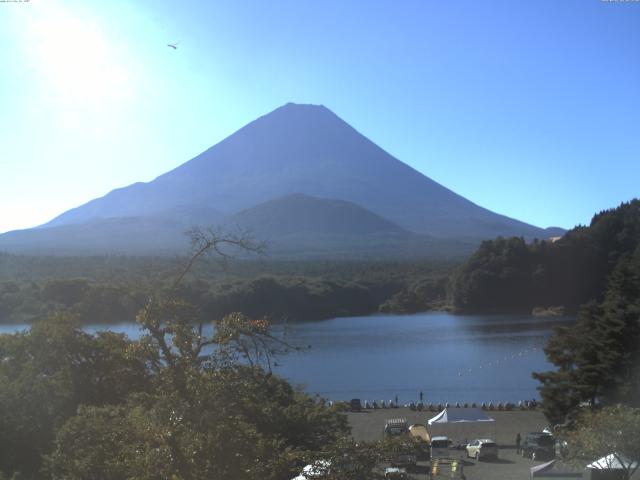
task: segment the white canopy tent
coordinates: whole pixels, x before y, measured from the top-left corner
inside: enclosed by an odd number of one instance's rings
[[[487,415],[481,410],[477,408],[445,408],[445,409],[427,421],[429,425],[438,424],[473,423],[480,422],[495,422],[495,420]]]
[[[494,440],[497,441],[495,437],[496,432],[495,425],[495,420],[484,413],[481,409],[475,408],[459,408],[446,408],[435,416],[427,420],[429,426],[430,434],[433,437],[435,433],[441,434],[445,434],[451,438],[454,434],[459,442],[473,438],[479,438],[488,437],[487,431],[487,427],[492,426]]]

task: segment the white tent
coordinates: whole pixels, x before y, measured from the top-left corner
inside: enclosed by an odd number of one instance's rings
[[[427,421],[429,425],[466,423],[489,422],[494,422],[495,420],[487,415],[481,410],[477,408],[445,408],[445,409]]]
[[[632,469],[637,467],[637,462],[633,462],[631,465],[631,461],[623,455],[618,455],[610,454],[597,460],[588,465],[587,464],[587,468],[600,470],[629,468],[629,465]]]

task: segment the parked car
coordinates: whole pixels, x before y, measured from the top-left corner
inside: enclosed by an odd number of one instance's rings
[[[448,437],[444,436],[435,436],[431,438],[430,451],[430,456],[432,460],[444,458],[450,458],[451,455],[449,449],[451,442]]]
[[[359,398],[355,398],[350,400],[350,410],[353,412],[360,412],[362,408],[362,404],[360,399]]]
[[[487,458],[491,458],[498,459],[498,447],[496,443],[492,440],[488,439],[475,439],[468,443],[466,447],[466,453],[468,458],[474,458],[477,460],[481,460]]]
[[[525,458],[530,458],[534,460],[553,459],[555,456],[555,440],[553,436],[543,432],[529,432],[526,436],[522,446],[522,456]]]
[[[407,473],[405,468],[391,467],[385,468],[384,478],[391,480],[391,479],[396,480],[404,480],[408,479]]]
[[[557,435],[571,426],[569,422],[566,422],[561,424],[549,425],[542,430],[543,433],[546,433],[552,435]]]

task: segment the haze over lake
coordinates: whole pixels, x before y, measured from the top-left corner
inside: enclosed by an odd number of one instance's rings
[[[339,318],[289,325],[289,341],[298,346],[311,345],[311,349],[290,354],[279,359],[276,371],[294,384],[303,384],[307,392],[335,400],[355,398],[389,401],[397,394],[401,403],[417,401],[420,390],[424,392],[424,402],[512,402],[539,397],[536,388],[538,383],[531,378],[531,372],[553,369],[542,351],[555,325],[571,322],[570,318],[538,318],[519,315],[473,315],[461,316],[438,312],[410,315],[383,315]],[[126,333],[132,338],[138,338],[140,331],[135,323],[86,326],[91,333],[104,328]],[[0,334],[29,327],[0,325]]]

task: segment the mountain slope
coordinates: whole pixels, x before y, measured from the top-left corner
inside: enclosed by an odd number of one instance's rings
[[[500,235],[521,235],[527,237],[546,237],[544,230],[492,212],[476,205],[435,182],[385,152],[323,106],[287,104],[251,123],[188,162],[148,183],[138,183],[119,189],[59,216],[44,226],[58,226],[84,222],[98,218],[142,216],[184,205],[202,205],[231,214],[277,197],[299,192],[317,197],[341,199],[355,203],[413,232],[443,237],[490,238]]]
[[[0,251],[19,253],[68,255],[147,254],[171,254],[184,253],[189,246],[189,240],[185,232],[195,225],[213,225],[221,222],[223,215],[214,209],[196,205],[186,205],[155,212],[145,216],[137,216],[98,218],[78,223],[13,231],[0,235]]]
[[[0,235],[0,251],[26,254],[47,255],[107,255],[111,254],[126,255],[160,255],[184,253],[190,244],[184,233],[188,229],[180,222],[159,218],[127,217],[125,218],[112,218],[93,220],[81,223],[45,228],[13,231]]]
[[[290,259],[358,259],[387,258],[404,259],[420,257],[441,258],[462,258],[472,252],[475,244],[471,242],[438,239],[408,232],[389,221],[351,202],[331,199],[322,199],[301,194],[293,194],[266,202],[224,218],[216,217],[223,233],[248,232],[258,241],[266,241],[269,256]],[[81,255],[133,254],[138,255],[165,255],[182,254],[188,249],[189,239],[185,232],[194,224],[209,225],[203,218],[210,218],[212,212],[193,209],[201,215],[172,218],[177,213],[185,213],[180,209],[172,209],[147,217],[123,217],[91,220],[87,222],[36,229],[10,232],[0,237],[0,250],[32,254]]]
[[[406,231],[389,221],[351,202],[332,199],[322,199],[302,194],[293,194],[268,201],[251,208],[243,210],[225,219],[224,223],[230,226],[235,226],[252,231],[255,235],[265,238],[304,234],[348,235],[397,234],[408,235]]]

